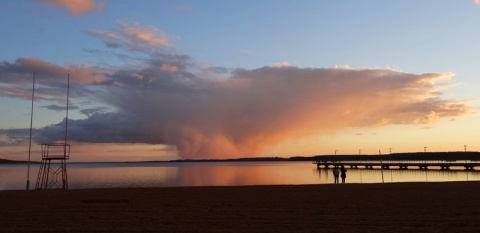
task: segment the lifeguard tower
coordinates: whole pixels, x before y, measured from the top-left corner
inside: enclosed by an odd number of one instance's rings
[[[36,190],[49,189],[61,189],[68,190],[68,180],[66,166],[66,162],[69,158],[70,152],[70,145],[65,143],[52,143],[50,144],[42,144],[41,146],[42,158],[39,171],[37,178],[36,185]]]

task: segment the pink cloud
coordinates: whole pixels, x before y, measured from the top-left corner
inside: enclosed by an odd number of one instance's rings
[[[15,65],[19,68],[26,70],[34,71],[47,77],[57,79],[55,78],[61,77],[65,78],[70,73],[71,80],[82,84],[95,83],[101,82],[106,80],[106,78],[103,74],[99,74],[92,68],[86,65],[78,64],[67,66],[65,67],[46,62],[42,60],[31,58],[20,58],[16,61]]]
[[[108,78],[101,71],[87,65],[80,64],[76,64],[68,66],[61,66],[37,59],[33,58],[19,58],[13,63],[4,62],[0,64],[0,96],[13,98],[30,99],[31,88],[33,73],[36,72],[36,80],[37,84],[42,84],[37,88],[41,88],[37,94],[35,99],[40,99],[58,101],[63,101],[63,99],[58,99],[59,84],[66,84],[66,78],[70,73],[70,81],[82,85],[77,85],[77,88],[86,87],[90,84],[97,84],[106,81]]]
[[[173,65],[167,64],[162,64],[161,69],[162,70],[168,72],[175,73],[178,69],[178,67]]]
[[[4,86],[0,86],[0,96],[3,96],[11,98],[19,98],[28,100],[32,98],[32,94],[31,89],[29,90],[25,89],[21,89],[12,87]],[[39,97],[35,98],[38,99],[38,98]]]
[[[145,52],[151,52],[152,49],[160,49],[165,48],[172,47],[171,41],[170,41],[172,37],[161,30],[153,26],[144,26],[137,23],[132,24],[128,24],[119,20],[117,23],[117,28],[115,32],[111,32],[100,30],[87,30],[86,33],[106,40],[104,42],[108,47],[115,48],[127,48],[133,50]]]
[[[128,25],[128,24],[119,21],[118,26],[120,27],[122,35],[125,36],[129,44],[133,46],[138,45],[147,45],[151,47],[167,47],[171,46],[168,35],[159,29],[153,26],[149,26],[145,27],[139,24]]]
[[[71,15],[75,16],[79,16],[88,12],[89,11],[93,10],[95,7],[95,1],[93,0],[35,0],[38,2],[45,4],[54,6],[58,6],[66,8],[69,10]],[[99,5],[102,11],[105,5],[105,1],[102,1]]]

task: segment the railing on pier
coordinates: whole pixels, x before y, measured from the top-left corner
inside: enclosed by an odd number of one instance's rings
[[[313,162],[318,168],[322,167],[327,168],[331,167],[344,166],[349,167],[353,169],[363,168],[368,169],[372,169],[376,168],[383,169],[391,169],[395,168],[402,169],[408,169],[414,167],[422,170],[426,170],[432,167],[438,168],[442,170],[450,170],[450,168],[455,167],[463,168],[466,170],[475,170],[475,167],[480,167],[480,161],[466,160],[456,160],[452,161],[448,160],[418,160],[402,161],[384,160],[386,161],[378,160],[364,160],[342,161],[334,161],[327,160],[323,161],[317,161]]]

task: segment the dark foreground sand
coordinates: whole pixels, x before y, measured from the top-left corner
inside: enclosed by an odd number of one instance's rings
[[[445,183],[350,184],[338,185],[255,186],[233,187],[191,187],[161,188],[117,189],[29,191],[0,191],[0,232],[170,232],[480,232],[480,182],[451,182]]]

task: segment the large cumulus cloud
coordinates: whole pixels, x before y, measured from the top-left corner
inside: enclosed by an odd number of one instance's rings
[[[218,78],[200,77],[183,69],[174,73],[162,70],[161,61],[155,61],[146,68],[134,71],[119,71],[111,75],[111,80],[115,80],[115,84],[106,88],[101,98],[115,108],[117,112],[95,114],[86,119],[70,122],[70,139],[79,141],[100,142],[165,144],[176,145],[182,158],[210,157],[223,158],[250,155],[258,155],[264,147],[281,142],[289,138],[317,133],[331,133],[347,127],[375,127],[393,124],[424,124],[433,123],[443,118],[452,118],[472,113],[471,108],[466,101],[442,98],[441,90],[450,84],[446,81],[453,75],[449,73],[412,74],[388,69],[358,69],[275,67],[264,67],[252,70],[241,69],[232,71],[227,77],[217,74]],[[61,139],[62,123],[58,127],[52,126],[44,128],[41,135],[43,140]],[[171,63],[176,66],[183,67],[179,64]]]

